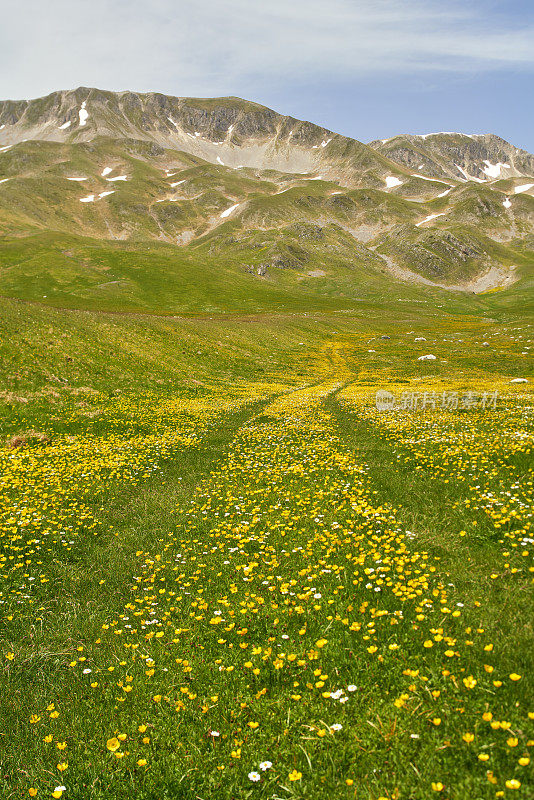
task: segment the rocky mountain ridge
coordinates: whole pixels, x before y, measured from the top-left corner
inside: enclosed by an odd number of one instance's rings
[[[346,146],[353,142],[319,126],[280,114],[258,104],[232,97],[204,99],[170,97],[159,93],[141,94],[130,92],[114,93],[95,89],[79,88],[73,91],[57,92],[38,100],[0,102],[0,146],[11,145],[27,139],[62,142],[85,142],[101,136],[154,142],[161,147],[183,151],[212,162],[239,168],[244,166],[301,173],[312,172],[322,162],[315,151],[323,151],[336,137]],[[354,142],[355,148],[367,154],[368,161],[381,163],[382,159],[363,144]]]
[[[394,162],[415,171],[420,170],[433,177],[445,177],[460,181],[469,180],[480,182],[509,177],[530,176],[534,174],[534,156],[493,134],[434,133],[423,135],[399,135],[389,139],[372,141],[369,145]]]

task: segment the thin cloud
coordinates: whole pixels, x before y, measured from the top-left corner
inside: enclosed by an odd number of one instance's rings
[[[458,73],[507,69],[531,70],[534,65],[534,19],[521,19],[518,14],[500,12],[513,9],[513,0],[499,3],[480,0],[467,5],[456,0],[323,0],[272,0],[268,3],[249,0],[112,0],[50,0],[46,3],[23,0],[4,9],[0,37],[0,97],[35,96],[57,88],[67,88],[82,84],[114,89],[159,90],[178,94],[201,95],[237,93],[255,96],[266,87],[289,81],[341,79],[347,81],[366,77],[448,71]]]

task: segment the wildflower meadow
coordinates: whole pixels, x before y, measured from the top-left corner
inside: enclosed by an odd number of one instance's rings
[[[495,337],[510,338],[498,369],[482,361],[484,331],[455,321],[431,342],[442,353],[435,366],[417,363],[418,348],[407,323],[396,341],[368,333],[368,324],[346,318],[268,334],[284,338],[284,359],[273,345],[269,359],[239,349],[261,345],[235,341],[202,376],[180,360],[173,373],[148,387],[144,366],[131,362],[129,384],[118,390],[114,363],[103,364],[86,393],[67,391],[75,379],[58,388],[55,404],[44,403],[42,387],[21,380],[17,397],[4,398],[4,442],[0,452],[1,563],[0,582],[2,721],[0,732],[0,794],[6,798],[193,800],[256,798],[279,800],[426,800],[533,796],[534,699],[532,689],[533,399],[529,384],[511,382],[503,360],[515,358],[517,337],[529,342],[527,328],[512,335],[495,326]],[[374,396],[379,391],[499,392],[494,407],[377,409]],[[91,341],[80,338],[80,357],[89,358]],[[220,342],[222,325],[207,335]],[[194,334],[178,330],[177,342]]]

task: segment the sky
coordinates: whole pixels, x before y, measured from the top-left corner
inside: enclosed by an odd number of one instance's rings
[[[363,141],[406,133],[454,131],[469,133],[496,133],[516,145],[534,152],[534,0],[223,0],[18,0],[14,3],[3,2],[0,31],[0,99],[38,98],[55,90],[86,86],[112,90],[154,91],[179,96],[239,96]]]

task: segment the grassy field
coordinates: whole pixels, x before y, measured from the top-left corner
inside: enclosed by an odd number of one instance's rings
[[[262,313],[211,313],[165,316],[69,310],[4,299],[0,339],[0,538],[0,663],[3,698],[0,731],[0,794],[7,799],[31,796],[84,800],[328,799],[387,800],[530,798],[534,791],[530,754],[534,743],[532,584],[532,383],[510,383],[531,376],[532,327],[515,291],[476,298],[408,291],[394,304],[390,290],[354,304],[284,300],[283,308]],[[378,389],[427,397],[426,409],[378,412],[374,405]],[[496,407],[481,408],[464,395],[497,391]],[[459,408],[429,407],[445,393],[458,392]]]

